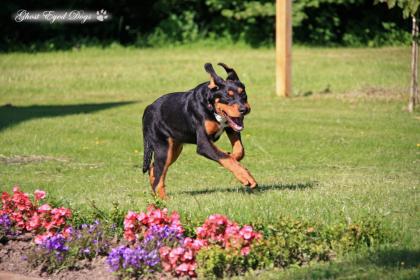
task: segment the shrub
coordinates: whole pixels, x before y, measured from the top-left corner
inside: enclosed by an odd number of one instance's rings
[[[162,20],[152,33],[148,35],[147,40],[147,44],[154,46],[163,46],[168,44],[187,43],[193,42],[200,38],[199,28],[197,24],[194,19],[195,15],[194,11],[187,10],[179,14],[173,14],[169,15],[167,19]],[[145,44],[141,38],[137,38],[137,45]]]
[[[358,222],[348,224],[342,223],[327,227],[321,234],[320,238],[324,240],[333,251],[340,253],[344,253],[353,250],[375,247],[388,241],[393,241],[393,234],[385,227],[380,223],[378,218],[371,218],[365,218]]]
[[[225,249],[218,246],[212,246],[201,249],[197,256],[197,260],[198,268],[197,270],[199,278],[209,279],[216,278],[220,278],[229,277],[240,274],[250,269],[253,269],[253,267],[249,267],[247,261],[250,255],[244,256],[236,253],[231,250]]]
[[[315,225],[297,220],[281,217],[276,224],[257,224],[253,226],[264,234],[264,238],[259,239],[251,244],[249,254],[239,254],[234,250],[215,245],[205,247],[199,251],[196,257],[197,261],[197,272],[199,277],[206,278],[217,278],[230,277],[251,270],[273,268],[271,267],[285,268],[291,266],[300,266],[316,261],[329,261],[339,254],[362,248],[369,248],[388,241],[391,235],[376,219],[367,218],[358,223],[339,223],[333,226]]]

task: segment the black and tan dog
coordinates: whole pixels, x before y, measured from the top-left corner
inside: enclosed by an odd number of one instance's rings
[[[185,143],[197,144],[197,153],[219,163],[234,174],[237,179],[244,185],[254,188],[257,184],[251,173],[238,162],[244,157],[244,150],[241,140],[240,132],[244,127],[243,122],[244,116],[250,112],[250,107],[247,101],[245,86],[239,79],[235,71],[223,63],[219,63],[226,71],[228,75],[225,81],[216,74],[211,64],[207,63],[204,68],[210,75],[210,81],[201,84],[189,91],[166,94],[159,98],[145,109],[143,116],[144,158],[143,167],[143,173],[149,171],[149,177],[153,192],[161,198],[166,198],[165,189],[165,177],[169,167],[179,156]],[[213,144],[225,130],[232,145],[232,153],[223,152]],[[151,165],[152,155],[154,155],[154,161]]]

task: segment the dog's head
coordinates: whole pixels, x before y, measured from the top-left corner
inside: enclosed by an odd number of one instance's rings
[[[225,80],[218,76],[214,70],[213,66],[209,63],[204,64],[205,71],[210,74],[210,81],[208,85],[209,89],[208,101],[217,115],[221,117],[219,121],[225,121],[234,131],[241,131],[244,127],[243,120],[245,115],[249,113],[251,109],[249,104],[248,104],[245,86],[240,80],[234,69],[229,67],[223,63],[217,63],[224,68],[228,75]]]

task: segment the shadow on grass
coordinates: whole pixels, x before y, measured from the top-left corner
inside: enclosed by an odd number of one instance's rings
[[[337,262],[330,262],[312,266],[292,269],[283,271],[286,274],[278,279],[419,279],[420,273],[419,267],[420,265],[420,250],[406,249],[401,248],[399,249],[380,249],[367,255],[363,254],[353,259]]]
[[[8,104],[0,107],[0,130],[13,126],[25,121],[37,118],[57,117],[75,114],[85,114],[107,109],[139,102],[140,101],[126,101],[124,102],[91,103],[84,104],[64,105],[42,105],[20,106],[15,106]]]
[[[387,250],[380,250],[369,256],[368,261],[371,262],[377,266],[382,267],[408,268],[420,267],[420,250],[404,249],[389,249]]]
[[[306,183],[286,184],[260,185],[254,189],[250,189],[249,187],[227,188],[222,189],[218,188],[208,188],[200,190],[184,191],[178,193],[180,194],[195,195],[199,195],[215,193],[255,193],[253,194],[261,193],[269,191],[294,190],[301,190],[313,188],[316,184],[316,182],[304,182]]]

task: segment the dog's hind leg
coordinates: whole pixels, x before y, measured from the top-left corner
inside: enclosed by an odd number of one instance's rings
[[[149,174],[149,178],[154,192],[159,198],[163,199],[167,198],[165,190],[165,180],[167,172],[169,167],[178,157],[182,150],[182,144],[176,143],[172,138],[168,138],[166,142],[160,142],[156,143],[155,148],[155,156],[153,164]]]

